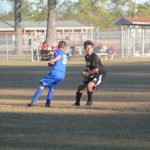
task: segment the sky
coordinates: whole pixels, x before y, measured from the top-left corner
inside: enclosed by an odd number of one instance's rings
[[[136,0],[137,3],[144,3],[150,1],[148,0]]]

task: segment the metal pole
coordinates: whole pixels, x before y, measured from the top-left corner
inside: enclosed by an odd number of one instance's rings
[[[145,46],[144,48],[145,44],[145,38],[144,40],[145,37],[144,28],[143,26],[142,33],[142,56],[144,56],[144,52]]]
[[[6,39],[7,49],[6,53],[7,61],[8,64],[8,37],[6,32]]]
[[[83,36],[83,31],[81,27],[81,38],[80,42],[81,40],[81,44],[82,46]]]
[[[34,48],[33,43],[33,32],[31,32],[31,61],[33,62],[34,61],[33,56],[34,58],[33,53]]]
[[[126,59],[127,59],[129,52],[129,27],[127,27],[126,34]]]
[[[37,60],[39,63],[39,48],[37,48]]]
[[[90,40],[93,41],[93,32],[92,23],[91,25],[91,35]]]
[[[124,38],[125,40],[124,35],[123,26],[121,26],[121,56],[123,60],[124,56],[124,45],[123,47],[124,43]]]
[[[135,41],[136,31],[135,30],[137,29],[134,29],[134,31],[133,35],[134,33],[133,38],[133,57],[135,54]]]
[[[62,35],[63,39],[62,37],[63,41],[65,39],[64,34],[64,29],[62,29]]]

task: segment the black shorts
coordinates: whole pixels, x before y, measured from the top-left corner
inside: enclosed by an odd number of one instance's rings
[[[81,83],[85,86],[87,86],[88,83],[92,81],[92,82],[96,83],[95,84],[94,88],[98,87],[102,82],[104,79],[106,75],[105,73],[103,74],[95,75],[91,75],[88,77],[84,78],[83,82]]]

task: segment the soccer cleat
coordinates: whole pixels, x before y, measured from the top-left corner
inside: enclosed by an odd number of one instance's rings
[[[75,103],[71,106],[74,107],[79,107],[81,105],[79,103]]]
[[[91,107],[93,103],[91,102],[93,101],[87,101],[86,106],[87,107]]]
[[[29,107],[35,106],[35,103],[31,102],[26,105]]]
[[[50,103],[45,103],[45,107],[50,107]]]

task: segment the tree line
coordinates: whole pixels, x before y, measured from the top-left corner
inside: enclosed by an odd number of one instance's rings
[[[115,24],[118,19],[122,17],[150,17],[150,0],[149,1],[142,4],[135,3],[136,0],[79,0],[76,2],[74,2],[70,0],[64,0],[61,4],[59,0],[38,0],[34,1],[28,0],[23,0],[21,1],[22,5],[21,9],[22,15],[22,19],[25,20],[31,20],[40,21],[47,20],[48,12],[49,8],[47,1],[52,2],[56,1],[55,2],[56,6],[56,20],[77,20],[84,24],[89,25],[93,24],[92,25],[100,28],[100,30],[104,30],[112,28],[115,28]],[[3,15],[0,19],[3,20],[1,19],[13,20],[14,16],[14,8],[12,2],[13,0],[6,0],[11,7],[12,5],[12,7],[8,13]]]
[[[45,15],[47,19],[47,26],[46,41],[49,45],[51,48],[54,42],[54,38],[56,25],[55,26],[56,18],[56,10],[57,0],[47,0],[47,2],[48,3],[44,4],[44,0],[37,0],[36,2],[32,2],[25,0],[7,0],[10,5],[12,5],[12,9],[8,14],[4,15],[1,16],[1,20],[7,19],[11,20],[12,18],[15,22],[15,29],[14,31],[16,32],[15,37],[15,48],[16,54],[21,54],[22,52],[21,48],[22,36],[22,19],[25,20],[28,18],[28,20],[30,20],[34,18],[29,19],[28,16],[31,15],[31,17],[35,15],[34,14],[38,15],[35,13],[40,7],[40,13],[42,16]],[[47,14],[42,13],[42,10],[43,12],[45,7],[46,13]],[[37,7],[33,8],[34,4]],[[40,15],[36,18],[41,18]]]
[[[70,0],[64,0],[64,1],[60,3],[60,0],[35,0],[37,1],[31,0],[5,0],[10,7],[10,10],[6,13],[5,13],[0,16],[0,20],[15,20],[15,30],[16,32],[20,32],[21,26],[21,21],[24,20],[29,20],[40,21],[47,20],[47,32],[46,39],[49,45],[51,46],[53,42],[53,37],[55,30],[55,21],[58,20],[76,20],[86,25],[92,25],[96,27],[99,27],[100,30],[106,30],[116,28],[115,24],[117,20],[121,18],[122,17],[150,17],[150,0],[149,1],[142,4],[134,3],[137,1],[135,0],[79,0],[75,2],[74,2]]]

